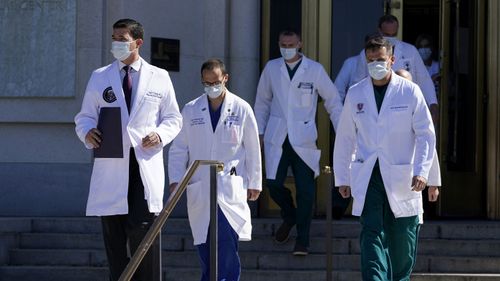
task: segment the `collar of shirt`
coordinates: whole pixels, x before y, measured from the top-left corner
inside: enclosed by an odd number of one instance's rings
[[[302,57],[301,55],[300,59],[292,63],[289,63],[285,61],[285,62],[292,71],[297,65],[298,64],[302,61]]]
[[[139,59],[137,60],[131,64],[130,65],[134,72],[139,72],[140,69],[142,64],[141,61],[141,59]],[[125,65],[122,61],[118,61],[119,65],[120,72],[122,70]]]

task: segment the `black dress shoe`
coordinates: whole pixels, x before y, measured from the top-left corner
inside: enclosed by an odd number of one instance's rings
[[[289,223],[283,222],[276,232],[275,235],[275,240],[278,244],[282,244],[287,242],[290,236],[290,232],[294,225]]]
[[[296,243],[292,254],[295,256],[304,256],[308,255],[308,251],[307,247],[304,246],[297,242]]]

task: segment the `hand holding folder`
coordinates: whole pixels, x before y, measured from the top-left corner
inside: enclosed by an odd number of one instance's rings
[[[94,158],[123,158],[122,124],[121,123],[121,111],[120,107],[104,107],[100,109],[100,110],[97,128],[102,134],[101,137],[102,140],[98,148],[94,148]]]

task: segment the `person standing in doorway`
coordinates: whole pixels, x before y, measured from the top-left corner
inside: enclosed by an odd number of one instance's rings
[[[434,59],[435,50],[433,41],[431,36],[427,34],[422,34],[417,37],[415,44],[415,48],[416,47],[424,63],[433,82],[435,87],[436,93],[439,93],[439,85],[441,76],[440,73],[440,65],[438,61]]]
[[[296,225],[297,235],[293,255],[308,255],[309,235],[315,197],[315,179],[319,174],[319,161],[321,152],[317,148],[316,110],[319,96],[324,100],[324,105],[329,114],[334,127],[336,127],[341,111],[342,105],[336,88],[322,66],[299,52],[302,46],[300,34],[295,31],[286,30],[279,34],[279,46],[282,57],[268,62],[263,71],[258,85],[254,109],[260,134],[264,149],[266,172],[266,185],[269,189],[271,197],[281,208],[282,223],[275,233],[275,242],[284,244],[288,239],[292,228]],[[291,195],[291,191],[283,185],[290,166],[295,179],[296,193],[296,202],[294,203]]]
[[[394,65],[394,69],[404,69],[410,72],[413,78],[413,82],[419,86],[425,98],[427,104],[429,108],[435,124],[439,121],[439,111],[438,102],[434,85],[430,75],[426,68],[418,50],[412,45],[397,39],[397,36],[399,28],[399,21],[394,15],[384,15],[379,19],[378,28],[385,38],[393,45]]]

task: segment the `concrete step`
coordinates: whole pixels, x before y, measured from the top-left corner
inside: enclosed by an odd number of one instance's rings
[[[25,265],[30,266],[78,266],[82,267],[89,266],[107,266],[105,252],[101,250],[53,250],[49,249],[31,250],[16,249],[11,251],[10,260],[10,265],[19,266]],[[444,272],[467,273],[493,273],[500,274],[500,257],[457,257],[426,255],[419,255],[415,267],[416,272],[440,273]],[[324,270],[326,266],[326,256],[322,254],[311,254],[306,257],[295,257],[290,254],[267,252],[240,252],[242,269],[279,270],[295,269],[300,270]],[[168,251],[162,251],[162,257],[163,265],[167,267],[182,268],[197,268],[199,265],[197,252],[193,251],[174,252]],[[335,270],[354,271],[360,270],[360,255],[334,255],[332,265]]]
[[[0,218],[0,264],[9,262],[10,266],[0,266],[0,281],[24,280],[53,281],[63,280],[94,281],[107,280],[106,258],[104,252],[99,218]],[[467,281],[500,280],[500,223],[488,221],[432,221],[423,225],[421,229],[417,262],[412,280],[455,281]],[[294,244],[293,236],[285,245],[274,244],[273,236],[282,221],[278,219],[253,219],[253,241],[239,243],[243,269],[242,281],[325,280],[325,239],[327,226],[324,220],[314,220],[311,227],[311,238],[310,255],[306,257],[293,257],[291,254]],[[199,280],[199,270],[198,259],[187,219],[174,218],[168,221],[163,230],[162,245],[163,250],[164,280]],[[349,281],[360,280],[359,269],[359,240],[360,225],[356,219],[347,219],[333,222],[331,226],[333,233],[333,252],[334,280]],[[293,229],[292,236],[296,235]]]
[[[108,271],[107,268],[101,267],[82,267],[60,266],[56,267],[50,266],[0,266],[0,281],[79,281],[109,281]]]
[[[97,218],[32,218],[32,226],[29,232],[25,230],[22,232],[51,233],[100,233],[102,232],[100,220]],[[162,233],[169,234],[191,234],[189,223],[187,219],[172,218],[167,220],[162,230]],[[273,228],[277,221],[265,219],[253,224],[253,234],[258,235],[272,235],[274,228]],[[0,217],[0,223],[3,221]]]
[[[101,234],[95,233],[88,234],[74,233],[23,233],[19,235],[19,248],[26,249],[103,249],[104,245]],[[424,239],[419,239],[419,246],[418,253],[428,255],[455,256],[489,256],[500,257],[500,240],[461,240],[439,239]],[[294,244],[293,238],[285,245],[278,245],[273,241],[273,237],[269,235],[254,235],[253,241],[247,242],[240,242],[240,251],[244,252],[251,251],[259,252],[263,249],[268,252],[292,252]],[[195,250],[191,234],[162,234],[162,248],[165,250],[177,251],[188,250]],[[332,241],[332,251],[336,254],[356,254],[360,252],[359,242],[357,238],[334,238]],[[325,238],[319,237],[312,237],[309,249],[311,253],[325,253]]]
[[[101,234],[93,233],[95,234],[82,234],[74,233],[70,234],[64,233],[23,233],[19,235],[19,248],[26,249],[104,249],[104,242]],[[193,244],[191,236],[167,235],[162,235],[162,247],[164,250],[179,251],[184,250],[186,245],[191,245]],[[185,241],[189,239],[189,243]]]
[[[78,233],[101,233],[100,219],[94,217],[58,218],[47,217],[49,218],[40,217],[42,218],[0,218],[0,233],[21,232]],[[422,226],[420,236],[422,238],[458,239],[467,240],[500,239],[500,223],[496,221],[481,221],[431,221],[427,222]],[[339,238],[355,238],[359,236],[360,226],[356,218],[348,218],[338,221],[333,221],[332,226],[333,236]],[[275,230],[280,226],[281,219],[262,219],[258,218],[253,220],[253,233],[256,235],[273,235]],[[188,219],[172,218],[167,221],[162,233],[173,234],[190,234]],[[311,237],[324,237],[326,234],[326,222],[322,219],[316,219],[312,221],[311,232]]]
[[[102,267],[64,267],[66,266],[52,267],[22,266],[15,267],[11,266],[2,266],[0,269],[0,281],[104,281],[108,281],[107,269]],[[241,281],[287,281],[291,280],[298,281],[322,281],[326,280],[326,275],[325,271],[314,271],[292,270],[285,271],[267,270],[243,270]],[[447,273],[439,274],[432,274],[414,273],[411,279],[413,281],[487,281],[500,280],[500,274],[451,274]],[[163,281],[198,281],[200,277],[199,269],[191,269],[163,268]],[[359,272],[342,271],[335,271],[332,273],[334,281],[346,281],[361,280],[361,276]]]

